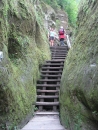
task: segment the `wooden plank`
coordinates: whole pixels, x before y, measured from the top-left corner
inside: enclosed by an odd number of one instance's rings
[[[62,65],[63,67],[64,63],[46,63],[42,66],[49,66],[47,65],[51,66],[49,65],[54,66],[61,66]]]
[[[63,66],[59,67],[50,67],[46,66],[48,67],[42,67],[42,69],[63,69]]]
[[[52,46],[49,48],[61,48],[68,47],[65,43],[65,46]]]
[[[43,86],[48,87],[60,87],[60,84],[38,84],[35,86],[40,87],[45,87]]]
[[[53,52],[66,52],[67,48],[66,50],[50,50]]]
[[[36,112],[35,115],[59,115],[59,112],[51,112],[46,111],[42,112]]]
[[[67,57],[52,57],[53,60],[53,58],[58,59],[65,59]]]
[[[41,73],[62,73],[62,71],[58,71],[60,70],[56,71],[45,71],[47,70],[43,71],[45,70],[41,71]]]
[[[41,105],[45,106],[58,105],[59,105],[59,102],[36,102],[36,105],[40,105],[43,106]]]
[[[52,93],[59,92],[59,90],[43,90],[37,89],[37,92],[51,92]]]
[[[57,82],[59,81],[60,83],[61,79],[40,79],[37,81],[41,81],[46,82],[46,81],[51,82],[56,81],[54,82],[58,81]]]
[[[45,74],[41,74],[41,77],[61,77],[62,75],[61,74],[57,75],[53,75]]]
[[[59,98],[59,96],[57,94],[56,96],[54,95],[55,96],[47,95],[37,95],[37,98]]]
[[[58,60],[48,60],[45,62],[56,63],[60,63],[66,61],[64,60],[60,60],[62,59]]]

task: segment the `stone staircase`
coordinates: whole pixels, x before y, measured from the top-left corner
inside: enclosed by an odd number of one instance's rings
[[[51,53],[51,60],[46,61],[44,65],[42,66],[41,75],[41,80],[40,78],[37,82],[37,99],[36,106],[38,107],[39,111],[58,111],[59,109],[59,91],[61,78],[64,65],[64,62],[67,55],[68,49],[68,47],[66,46],[56,46],[54,47],[50,47]]]

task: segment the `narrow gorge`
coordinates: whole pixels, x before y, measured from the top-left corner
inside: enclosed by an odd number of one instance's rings
[[[97,81],[98,73],[98,60],[97,56],[98,46],[98,37],[97,39],[98,31],[98,1],[96,0],[72,0],[69,2],[66,0],[53,0],[55,1],[49,0],[1,0],[0,3],[0,63],[0,130],[19,130],[23,128],[30,120],[34,118],[36,111],[47,112],[57,112],[57,116],[51,119],[55,120],[58,117],[60,117],[60,122],[64,127],[60,126],[60,130],[98,130],[98,85]],[[42,91],[41,97],[37,91],[38,81],[42,83],[41,75],[44,75],[44,77],[48,77],[49,79],[46,78],[44,85],[40,83],[42,87],[47,86],[53,86],[52,81],[55,80],[56,82],[61,81],[58,85],[60,90],[53,90],[54,88],[50,89],[53,91],[58,91],[58,95],[54,94],[52,97],[55,97],[54,102],[58,101],[57,108],[55,106],[51,111],[49,106],[47,110],[42,109],[45,107],[39,105],[37,99],[37,98],[41,98],[43,102],[42,97],[47,98],[44,92],[46,91],[50,91],[49,89]],[[66,56],[64,48],[59,46],[59,41],[56,37],[55,44],[56,46],[52,49],[50,48],[49,43],[48,34],[50,26],[51,27],[55,28],[56,34],[58,37],[58,31],[61,25],[64,27],[71,43],[71,47],[68,51]],[[50,67],[54,72],[53,67],[62,69],[62,76],[58,71],[58,75],[53,76],[53,72],[45,76],[42,71],[51,71]],[[78,16],[76,11],[75,14],[71,11],[78,10],[79,7]],[[61,63],[58,61],[64,56],[63,62]],[[51,126],[55,125],[57,130],[55,123],[54,124],[53,120]],[[65,46],[67,47],[69,41],[67,41]],[[56,79],[50,78],[52,76],[58,78]],[[80,2],[80,4],[75,5],[76,1],[78,3]],[[56,52],[56,57],[52,54]],[[51,79],[51,83],[46,83]],[[1,52],[4,56],[2,58]],[[50,94],[47,96],[51,98]],[[64,70],[62,66],[61,66],[63,63]],[[46,70],[41,70],[42,69],[48,69]],[[51,54],[51,49],[53,51]],[[23,130],[28,130],[24,128]],[[41,128],[38,129],[42,130]]]

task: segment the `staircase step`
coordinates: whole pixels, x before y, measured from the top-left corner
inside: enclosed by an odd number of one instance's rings
[[[60,50],[54,51],[56,50],[51,50],[51,54],[55,53],[56,54],[67,54],[69,52],[66,50]]]
[[[69,53],[65,50],[65,51],[60,52],[62,51],[51,51],[51,55],[54,54],[63,54],[61,55],[65,54],[65,55]]]
[[[68,49],[67,48],[59,49],[61,48],[56,49],[52,48],[49,50],[54,51],[68,51]]]
[[[66,50],[51,50],[52,53],[55,52],[61,53],[61,51],[64,52],[66,52]]]
[[[63,67],[64,63],[46,63],[42,66],[49,66],[47,65],[51,66],[49,65],[54,66],[61,66],[62,65]]]
[[[62,56],[63,57],[67,55],[68,54],[53,54],[50,56]]]
[[[41,77],[54,77],[52,78],[57,77],[61,77],[61,74],[57,75],[48,75],[50,74],[46,75],[47,74],[43,75],[45,74],[41,74]]]
[[[66,61],[62,59],[54,60],[56,59],[52,60],[48,60],[45,62],[50,63],[60,63]]]
[[[54,55],[56,56],[57,55],[63,56],[61,55],[67,56],[67,54],[65,53],[58,53],[60,54],[56,53],[51,53],[51,56]]]
[[[58,51],[60,52],[56,51],[58,52],[54,51],[51,51],[51,54],[67,54],[69,52],[65,50],[66,51]]]
[[[66,56],[56,56],[54,55],[50,57],[54,58],[58,58],[59,59],[66,58]]]
[[[54,115],[52,116],[57,115],[59,115],[59,112],[49,112],[46,111],[42,112],[36,112],[35,115],[43,115],[41,116],[46,115]]]
[[[36,105],[39,105],[44,106],[42,105],[46,106],[50,106],[53,105],[58,106],[59,104],[59,102],[36,102]]]
[[[60,84],[37,84],[37,87],[60,87]]]
[[[37,92],[48,92],[51,93],[49,92],[54,93],[59,92],[59,90],[43,90],[37,89]]]
[[[52,57],[52,59],[65,59],[67,57]]]
[[[37,95],[37,98],[59,98],[59,96],[58,95],[54,96],[44,95]]]
[[[58,71],[60,70],[56,71],[41,71],[41,73],[58,73],[56,74],[61,73],[62,73],[62,71]]]
[[[53,50],[52,49],[51,54],[53,53],[58,54],[67,54],[68,53],[67,50],[56,50],[58,51]]]
[[[62,54],[56,53],[52,53],[51,56],[54,56],[52,55],[59,56],[57,55],[63,56],[61,55],[67,56],[67,54],[60,53]]]
[[[53,56],[55,55],[51,56],[52,61],[54,59],[52,58],[64,59],[68,56]]]
[[[42,67],[42,69],[63,69],[63,66],[59,67]]]
[[[68,49],[68,47],[65,43],[65,46],[52,46],[49,48],[62,48],[67,47]]]
[[[40,79],[37,81],[41,81],[46,82],[46,81],[50,82],[57,81],[58,82],[59,81],[60,83],[61,79]]]
[[[55,49],[60,48],[68,48],[68,46],[66,45],[64,46],[54,46],[50,47],[50,49],[53,48],[57,48]]]

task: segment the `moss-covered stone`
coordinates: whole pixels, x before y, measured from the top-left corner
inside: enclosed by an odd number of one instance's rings
[[[98,1],[96,0],[87,0],[85,1],[84,1],[80,9],[77,22],[78,26],[76,32],[76,36],[74,45],[73,45],[68,54],[68,56],[66,60],[63,74],[62,78],[61,89],[61,94],[60,101],[61,105],[60,109],[61,119],[63,124],[68,127],[72,130],[97,130],[98,128],[98,78],[98,28]]]
[[[12,128],[17,125],[31,112],[33,116],[34,108],[35,107],[31,105],[34,104],[36,100],[36,82],[39,77],[39,65],[43,64],[43,63],[46,59],[50,59],[50,53],[47,39],[45,34],[44,27],[39,23],[44,21],[38,21],[37,15],[38,17],[38,15],[36,11],[33,6],[33,4],[31,0],[1,0],[0,3],[0,51],[3,51],[4,55],[4,59],[3,60],[1,64],[0,62],[0,129],[2,129],[7,125],[11,126]]]

